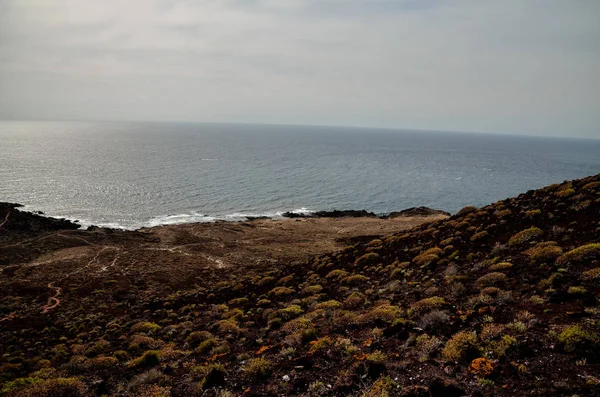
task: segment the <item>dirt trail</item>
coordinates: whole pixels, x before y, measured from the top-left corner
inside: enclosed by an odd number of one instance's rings
[[[53,289],[55,291],[54,296],[53,296],[49,298],[47,303],[43,308],[43,309],[42,313],[46,313],[55,308],[59,305],[61,301],[58,297],[62,292],[62,288],[53,286],[53,283],[48,283],[48,287],[49,289]]]
[[[10,212],[9,210],[6,214],[6,215],[3,221],[0,225],[0,228],[4,226],[7,222],[9,218],[10,214]]]

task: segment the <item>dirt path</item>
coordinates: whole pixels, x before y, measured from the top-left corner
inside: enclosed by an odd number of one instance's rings
[[[10,214],[10,212],[9,210],[6,214],[6,215],[3,221],[0,225],[0,228],[4,226],[7,222],[9,218]]]
[[[53,296],[49,298],[47,303],[43,308],[43,309],[42,313],[46,313],[55,308],[59,305],[61,301],[58,297],[62,292],[62,288],[53,286],[53,283],[48,283],[48,287],[49,289],[53,289],[55,292]]]

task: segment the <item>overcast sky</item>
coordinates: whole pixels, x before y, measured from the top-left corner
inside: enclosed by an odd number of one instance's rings
[[[571,136],[600,137],[600,0],[0,0],[0,119],[154,120],[338,125]]]

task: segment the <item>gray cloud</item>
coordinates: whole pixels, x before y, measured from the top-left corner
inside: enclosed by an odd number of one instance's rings
[[[350,125],[552,135],[600,137],[600,46],[599,2],[592,0],[515,0],[497,1],[443,0],[206,0],[202,1],[178,0],[107,0],[100,2],[81,0],[0,0],[0,118],[27,119],[83,119],[180,120]]]

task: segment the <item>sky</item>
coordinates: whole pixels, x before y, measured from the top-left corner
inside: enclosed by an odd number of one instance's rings
[[[600,0],[119,0],[0,0],[0,119],[25,120],[148,120],[360,126],[389,128],[461,131],[600,138]]]

